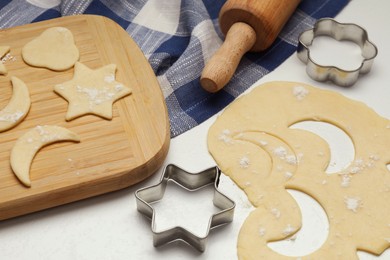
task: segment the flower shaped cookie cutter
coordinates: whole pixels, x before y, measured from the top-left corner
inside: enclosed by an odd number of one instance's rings
[[[364,74],[369,72],[372,66],[374,59],[377,55],[378,51],[376,46],[371,42],[369,41],[367,31],[358,25],[350,23],[340,23],[330,18],[318,19],[313,28],[303,32],[299,37],[299,41],[297,53],[299,59],[303,62],[307,64],[306,71],[311,78],[318,81],[325,81],[329,80],[338,85],[346,87],[353,85],[357,80],[360,74]],[[324,66],[317,63],[311,58],[309,49],[315,37],[318,36],[328,36],[333,38],[338,41],[351,41],[357,44],[361,49],[361,53],[363,60],[358,68],[353,70],[346,70],[333,66]]]
[[[177,240],[181,240],[192,246],[201,252],[205,250],[206,243],[210,230],[218,226],[231,222],[233,219],[235,204],[234,202],[218,190],[219,180],[221,173],[220,169],[217,167],[213,167],[196,174],[190,173],[172,164],[166,166],[166,167],[159,183],[155,185],[147,187],[137,190],[135,194],[138,211],[150,219],[151,219],[151,227],[153,234],[153,243],[155,247],[169,243]],[[163,198],[165,190],[169,181],[173,181],[174,182],[186,190],[192,192],[200,189],[210,184],[214,184],[214,194],[213,203],[220,211],[212,215],[209,221],[207,231],[204,237],[197,236],[182,227],[178,226],[162,231],[156,231],[155,224],[155,217],[154,210],[151,203],[161,200]]]

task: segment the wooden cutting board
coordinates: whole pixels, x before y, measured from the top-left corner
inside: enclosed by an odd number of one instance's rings
[[[16,76],[25,82],[30,92],[32,104],[28,115],[18,126],[0,134],[0,220],[6,219],[127,187],[143,180],[155,172],[162,164],[169,148],[170,136],[168,115],[163,96],[155,75],[140,49],[124,30],[114,22],[106,18],[98,16],[81,15],[61,18],[7,29],[0,31],[0,45],[7,45],[11,47],[10,54],[15,58],[4,62],[9,74],[0,77],[0,110],[6,106],[12,94],[11,76]],[[54,85],[70,80],[73,76],[73,69],[62,72],[56,72],[46,69],[28,66],[21,57],[21,50],[24,45],[41,34],[44,30],[56,26],[66,27],[72,32],[77,46],[80,52],[80,62],[93,69],[113,63],[117,65],[116,80],[131,88],[133,93],[113,104],[113,120],[106,120],[93,115],[83,116],[67,123],[65,119],[68,103],[53,91]],[[40,150],[35,157],[30,170],[31,188],[24,187],[12,172],[9,160],[11,150],[17,139],[24,133],[37,125],[55,125],[64,127],[78,134],[81,139],[81,143],[63,142],[50,145]]]

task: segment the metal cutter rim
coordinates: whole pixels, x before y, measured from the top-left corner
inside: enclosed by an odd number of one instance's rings
[[[218,188],[221,172],[218,167],[213,167],[196,174],[188,172],[173,164],[169,164],[165,168],[160,181],[158,184],[142,188],[136,191],[135,194],[137,205],[137,210],[142,214],[151,219],[151,227],[153,235],[153,243],[155,247],[169,243],[177,240],[181,240],[192,246],[200,252],[204,252],[207,240],[210,230],[217,227],[231,222],[233,219],[235,204],[230,198],[220,192]],[[205,236],[197,236],[181,226],[178,226],[157,232],[155,226],[155,216],[153,207],[150,203],[156,202],[162,199],[169,181],[173,181],[186,190],[192,192],[200,189],[211,184],[214,184],[214,193],[213,204],[221,210],[210,217],[207,230]]]
[[[329,80],[338,85],[347,87],[353,85],[357,80],[360,74],[368,73],[371,69],[374,59],[377,55],[378,51],[377,47],[369,40],[367,31],[362,27],[353,23],[341,23],[331,18],[322,18],[317,21],[312,29],[307,30],[300,34],[297,52],[298,58],[307,65],[306,70],[307,74],[313,79],[319,81],[324,81]],[[356,43],[361,49],[361,54],[363,59],[359,67],[353,70],[347,70],[334,66],[323,66],[314,61],[310,55],[310,47],[315,37],[319,36],[328,36],[333,38],[338,41],[342,41],[344,40]]]

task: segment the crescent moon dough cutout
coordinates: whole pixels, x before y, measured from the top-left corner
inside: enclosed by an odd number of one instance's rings
[[[12,77],[11,80],[13,88],[13,93],[11,98],[9,102],[5,108],[0,111],[0,133],[10,129],[14,127],[22,121],[26,116],[30,108],[31,104],[30,96],[29,91],[27,87],[23,81],[15,77]]]
[[[279,254],[268,247],[268,242],[289,238],[301,228],[301,217],[299,206],[286,189],[294,189],[306,193],[318,202],[326,212],[329,222],[329,234],[323,245],[316,251],[299,259],[358,259],[357,250],[365,251],[378,255],[390,247],[390,173],[386,165],[390,163],[390,120],[381,117],[363,103],[349,99],[335,92],[323,90],[302,83],[286,82],[270,82],[256,88],[248,94],[238,99],[228,106],[211,127],[208,133],[208,149],[222,171],[237,183],[240,188],[244,190],[255,209],[248,217],[241,228],[238,239],[237,248],[239,259],[297,259]],[[289,128],[292,124],[308,120],[330,123],[345,131],[350,137],[354,145],[355,153],[354,161],[346,168],[336,173],[328,174],[324,173],[330,161],[331,152],[326,141],[314,133],[305,130]]]
[[[75,63],[79,58],[79,52],[77,47],[75,44],[72,32],[66,28],[62,27],[53,27],[45,30],[42,34],[25,45],[22,49],[22,56],[24,61],[31,66],[47,68],[56,71],[63,71],[73,67]]]
[[[8,46],[0,46],[0,58],[2,58],[10,51],[10,47]],[[1,61],[0,64],[0,75],[4,75],[7,74],[7,70],[5,66]]]
[[[57,126],[49,125],[45,125],[41,126],[37,126],[27,132],[17,140],[11,151],[10,160],[11,167],[13,171],[16,176],[25,186],[30,187],[31,183],[29,173],[31,164],[33,159],[38,151],[43,147],[53,143],[63,141],[67,141],[80,142],[79,136],[75,133],[65,128]]]

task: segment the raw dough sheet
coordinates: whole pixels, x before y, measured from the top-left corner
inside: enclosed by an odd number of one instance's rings
[[[329,221],[329,235],[322,247],[303,259],[357,259],[357,249],[380,255],[390,244],[390,173],[386,166],[390,161],[390,121],[378,115],[363,103],[351,100],[335,92],[323,90],[302,83],[288,82],[270,82],[256,88],[251,92],[232,103],[218,118],[209,131],[208,138],[209,151],[223,171],[244,190],[252,204],[256,207],[243,224],[238,239],[238,255],[240,259],[274,259],[285,258],[269,248],[266,243],[292,237],[301,228],[301,216],[298,204],[285,189],[294,189],[306,193],[318,202],[325,210]],[[309,131],[292,128],[294,124],[306,121],[329,123],[341,129],[351,138],[355,152],[355,158],[349,165],[339,172],[328,174],[326,170],[330,162],[331,151],[325,139]]]

